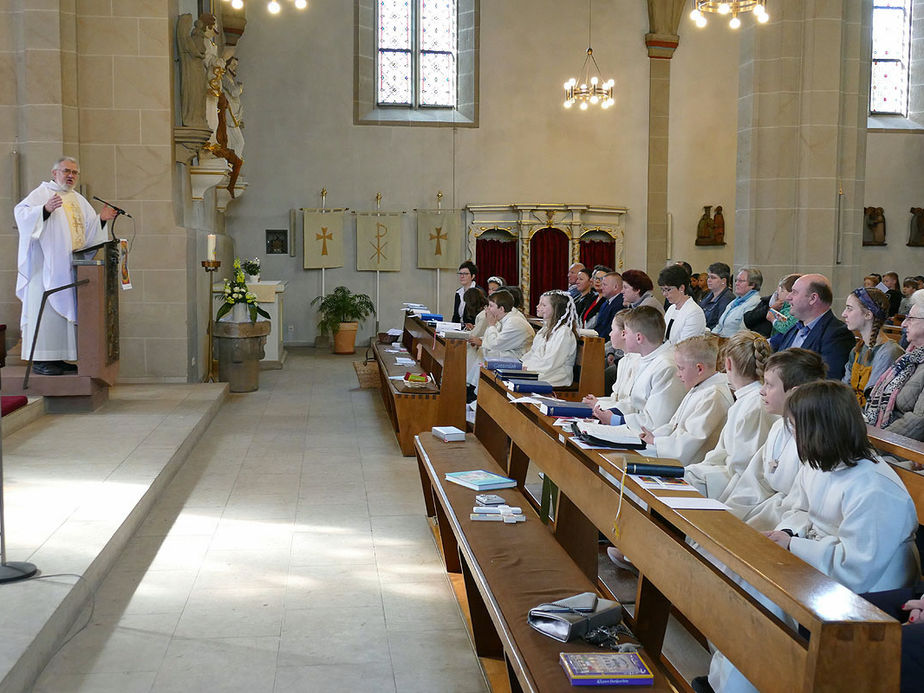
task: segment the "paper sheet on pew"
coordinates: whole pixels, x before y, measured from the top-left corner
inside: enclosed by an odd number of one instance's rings
[[[403,333],[402,329],[398,328],[392,328],[388,330],[386,334],[390,336],[396,336],[400,337]]]
[[[728,510],[727,506],[717,500],[699,496],[657,496],[658,500],[662,502],[669,507],[676,509],[715,510]]]
[[[682,478],[662,477],[643,475],[631,475],[627,475],[634,480],[641,486],[645,488],[659,490],[667,490],[667,489],[679,491],[692,492],[700,496],[702,495],[697,489]]]
[[[398,365],[407,366],[411,366],[415,365],[414,359],[405,357],[399,357],[401,356],[395,358],[395,363]]]
[[[564,403],[568,400],[553,397],[543,396],[529,396],[517,397],[514,393],[508,392],[507,396],[509,400],[517,404],[533,404],[537,405],[553,403]]]

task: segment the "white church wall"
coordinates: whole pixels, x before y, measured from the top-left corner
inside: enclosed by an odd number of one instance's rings
[[[907,247],[911,207],[924,207],[924,132],[889,131],[867,134],[867,149],[865,206],[883,207],[886,220],[886,246],[869,246],[861,248],[859,266],[862,273],[896,271],[901,278],[924,273],[924,247]]]
[[[688,261],[696,271],[704,272],[711,262],[721,261],[733,265],[734,247],[735,188],[739,33],[730,30],[724,21],[713,20],[700,30],[684,15],[679,28],[680,41],[671,64],[671,82],[668,210],[672,214],[673,234],[671,259]],[[726,246],[695,246],[696,230],[704,205],[723,206]]]
[[[607,112],[562,109],[562,84],[580,68],[587,45],[587,7],[555,0],[509,0],[505,2],[480,2],[480,115],[478,128],[375,126],[353,125],[353,2],[313,3],[304,14],[287,9],[285,16],[269,17],[260,7],[249,13],[246,31],[238,49],[244,92],[246,150],[243,173],[251,185],[241,200],[228,206],[227,223],[239,256],[261,256],[264,279],[287,279],[285,340],[310,343],[315,337],[315,311],[308,304],[321,290],[320,270],[302,270],[302,239],[296,241],[296,257],[265,254],[265,229],[287,228],[289,207],[320,207],[320,189],[328,188],[327,206],[364,211],[374,209],[376,192],[383,193],[382,210],[405,210],[402,273],[381,275],[381,326],[396,326],[402,300],[420,300],[436,308],[435,271],[416,269],[416,208],[435,208],[437,191],[442,189],[444,209],[480,203],[569,202],[628,206],[625,266],[645,266],[648,60],[644,42],[648,21],[645,2],[595,5],[593,44],[603,74],[616,78],[617,104]],[[343,268],[326,270],[327,289],[343,284],[375,296],[375,273],[355,272],[355,225],[348,217]],[[441,310],[450,313],[456,273],[444,270],[439,294]],[[372,324],[364,325],[360,340],[372,333]]]

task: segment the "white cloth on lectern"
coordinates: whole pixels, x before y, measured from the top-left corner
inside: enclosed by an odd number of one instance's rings
[[[23,304],[21,320],[24,359],[30,352],[43,291],[74,282],[72,262],[72,233],[64,206],[53,211],[47,220],[43,220],[43,209],[46,202],[56,194],[66,196],[68,189],[52,181],[42,183],[14,208],[14,214],[19,234],[16,294]],[[76,360],[76,294],[73,288],[52,294],[48,299],[34,356],[35,360]],[[84,197],[73,191],[72,196],[83,218],[85,245],[93,245],[106,240],[106,235],[97,213]]]

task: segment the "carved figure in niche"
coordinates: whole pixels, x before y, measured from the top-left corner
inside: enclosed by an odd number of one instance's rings
[[[229,107],[228,101],[223,91],[219,91],[217,111],[218,122],[215,135],[216,142],[207,144],[205,148],[217,157],[225,159],[231,165],[231,172],[227,188],[232,198],[236,197],[234,187],[237,180],[244,160],[237,156],[234,150],[228,147],[227,118]]]
[[[206,116],[206,102],[207,80],[204,62],[205,50],[204,25],[197,19],[194,25],[191,14],[184,14],[177,18],[176,34],[178,51],[180,58],[181,96],[181,119],[183,127],[208,128]]]
[[[226,57],[225,73],[222,79],[222,88],[228,103],[228,116],[227,129],[228,145],[239,157],[243,157],[244,139],[242,131],[244,124],[241,97],[243,90],[243,83],[237,79],[238,58],[232,54]]]
[[[866,207],[864,210],[863,246],[871,246],[886,245],[886,225],[883,208],[879,207]]]
[[[724,244],[725,226],[723,211],[723,207],[720,205],[716,207],[713,219],[713,237],[716,244]]]
[[[219,53],[219,47],[215,41],[216,31],[214,16],[209,13],[203,13],[198,21],[203,24],[203,36],[205,52],[203,60],[207,80],[206,101],[206,116],[209,126],[213,132],[213,139],[218,126],[218,97],[222,90],[222,80],[225,68],[225,62]]]
[[[907,244],[909,246],[924,246],[924,208],[918,207],[912,207],[909,212],[913,215],[910,224],[909,238]]]

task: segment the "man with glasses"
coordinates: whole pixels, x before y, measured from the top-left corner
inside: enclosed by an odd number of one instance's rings
[[[474,322],[474,316],[469,316],[472,320],[463,320],[465,307],[463,299],[464,294],[467,290],[476,286],[475,280],[477,275],[477,267],[472,261],[465,261],[459,265],[458,274],[460,286],[455,293],[452,322]]]
[[[22,357],[27,359],[35,339],[33,372],[40,375],[58,375],[77,372],[73,362],[78,358],[76,326],[77,314],[76,293],[73,288],[51,294],[42,317],[41,328],[36,338],[35,330],[43,292],[73,282],[72,252],[83,247],[94,245],[106,240],[105,223],[116,216],[116,210],[107,206],[98,214],[86,199],[74,190],[79,174],[79,163],[71,157],[63,157],[57,161],[52,170],[52,180],[43,182],[15,207],[14,214],[19,233],[18,264],[16,295],[22,302],[21,326],[22,336]]]

